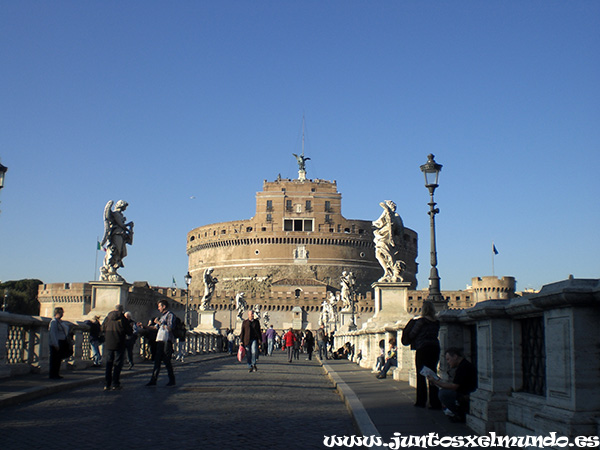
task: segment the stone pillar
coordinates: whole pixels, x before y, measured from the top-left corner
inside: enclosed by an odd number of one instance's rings
[[[100,315],[98,316],[104,317],[113,310],[117,304],[122,304],[127,311],[127,307],[129,295],[129,289],[131,285],[125,282],[90,282],[92,289],[91,310],[89,314]]]
[[[216,310],[208,310],[204,311],[200,310],[198,312],[198,326],[193,331],[206,332],[217,332],[215,325],[215,318]]]
[[[478,304],[466,311],[468,317],[477,320],[477,354],[478,388],[470,397],[470,414],[467,418],[467,425],[479,434],[485,434],[493,431],[502,435],[506,434],[507,406],[507,394],[512,389],[513,379],[513,336],[511,320],[506,311],[509,300],[489,300]]]
[[[352,321],[352,312],[350,311],[341,311],[339,312],[340,322],[340,327],[343,332],[355,331],[354,330],[356,329],[352,326],[354,325]]]
[[[10,367],[7,362],[7,343],[9,328],[9,324],[4,322],[0,322],[0,378],[5,378],[10,376]]]
[[[391,283],[377,282],[372,284],[374,291],[375,314],[368,322],[372,321],[381,324],[387,323],[391,325],[394,324],[404,316],[408,315],[407,308],[407,303],[408,297],[407,293],[411,283],[404,282],[398,283]]]
[[[600,392],[597,385],[598,375],[600,371],[600,334],[597,329],[600,318],[600,306],[598,294],[598,285],[596,285],[596,297],[583,289],[578,293],[575,287],[568,286],[559,294],[553,293],[544,297],[532,298],[531,303],[544,310],[544,332],[546,363],[546,404],[537,412],[531,428],[537,433],[548,433],[553,431],[566,436],[593,435],[597,432],[599,422],[597,420],[600,402]],[[571,285],[576,285],[578,280],[573,280]],[[585,290],[590,288],[584,284]]]

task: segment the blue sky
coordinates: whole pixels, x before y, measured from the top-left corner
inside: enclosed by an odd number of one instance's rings
[[[426,288],[429,271],[429,238],[428,195],[419,167],[432,152],[443,168],[436,197],[441,213],[436,217],[439,267],[442,289],[463,289],[476,276],[492,275],[492,240],[496,244],[495,276],[516,276],[518,289],[534,288],[573,276],[580,278],[600,278],[599,198],[600,136],[600,3],[595,1],[329,1],[140,1],[66,2],[0,1],[0,162],[9,168],[0,198],[0,280],[38,278],[48,283],[88,281],[96,277],[96,241],[103,233],[102,211],[108,199],[129,201],[126,217],[135,222],[135,237],[121,273],[128,281],[145,280],[154,285],[170,286],[174,275],[180,288],[187,270],[186,235],[193,228],[210,223],[251,218],[263,180],[298,176],[293,154],[301,151],[302,116],[306,118],[307,177],[336,180],[343,197],[342,214],[349,219],[375,220],[380,214],[379,201],[394,199],[406,226],[419,233],[419,288]]]

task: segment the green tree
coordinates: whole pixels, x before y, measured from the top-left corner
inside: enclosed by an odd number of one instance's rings
[[[37,316],[40,312],[40,304],[38,300],[38,286],[43,282],[36,279],[25,279],[14,281],[8,281],[0,284],[0,305],[6,303],[6,311],[11,313]]]

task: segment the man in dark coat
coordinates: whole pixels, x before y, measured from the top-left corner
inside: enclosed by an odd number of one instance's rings
[[[254,310],[248,310],[248,318],[242,324],[240,339],[245,347],[247,358],[247,363],[249,367],[249,372],[255,372],[258,370],[256,364],[259,348],[259,343],[262,342],[262,336],[260,322],[254,318]]]
[[[109,313],[103,321],[102,328],[105,338],[104,346],[107,353],[107,360],[105,376],[105,385],[104,390],[117,390],[121,389],[120,380],[120,375],[124,361],[126,336],[131,335],[133,331],[129,322],[126,318],[123,312],[124,310],[123,305],[116,305],[114,310]]]

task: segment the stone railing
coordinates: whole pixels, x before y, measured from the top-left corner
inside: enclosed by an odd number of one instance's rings
[[[47,373],[49,365],[49,336],[48,329],[51,319],[42,317],[21,315],[0,312],[0,378],[29,373]],[[82,322],[71,322],[65,321],[68,325],[73,337],[74,355],[64,363],[75,369],[84,369],[92,365],[89,341],[89,326]],[[188,332],[183,350],[186,355],[194,355],[213,352],[221,352],[223,348],[223,336],[213,333],[206,333]],[[134,355],[140,359],[149,358],[150,354],[149,345],[147,338],[139,337],[134,347]]]
[[[509,300],[486,300],[468,309],[443,311],[439,316],[441,324],[440,334],[441,352],[450,347],[459,347],[477,367],[479,387],[471,396],[470,413],[467,417],[467,425],[479,434],[491,432],[508,435],[546,435],[552,431],[564,436],[600,435],[600,392],[597,387],[600,371],[600,280],[570,279],[544,286],[540,292]],[[361,354],[361,367],[373,368],[379,352],[379,341],[384,338],[386,343],[392,335],[398,339],[409,317],[402,308],[402,302],[391,302],[393,313],[380,302],[378,313],[359,331],[336,333],[336,348],[349,341],[355,348],[355,356]],[[399,344],[398,368],[393,372],[393,379],[409,381],[415,387],[414,353]],[[440,359],[439,374],[446,374],[448,370],[443,355]],[[378,316],[386,318],[377,321]]]

